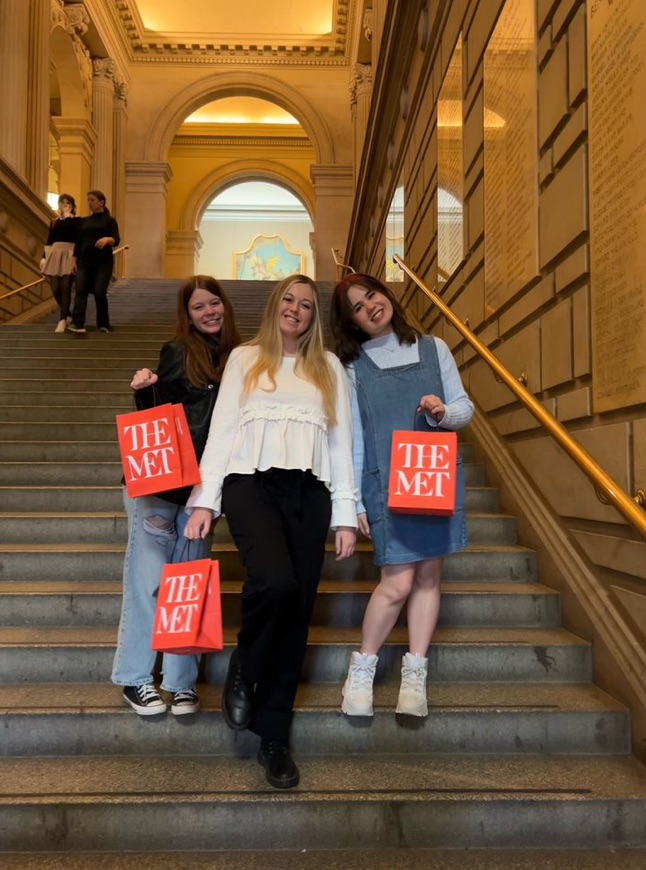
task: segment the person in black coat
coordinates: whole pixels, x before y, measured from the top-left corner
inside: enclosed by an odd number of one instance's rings
[[[91,215],[82,219],[79,234],[74,250],[76,262],[76,294],[71,323],[67,328],[74,333],[85,333],[85,324],[88,294],[93,293],[95,298],[97,327],[101,333],[110,333],[110,325],[107,293],[113,270],[113,250],[119,243],[119,229],[116,221],[110,214],[106,206],[106,197],[100,190],[88,191],[87,200]]]

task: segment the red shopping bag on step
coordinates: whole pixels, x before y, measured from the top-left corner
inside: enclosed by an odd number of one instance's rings
[[[118,436],[126,489],[129,496],[152,495],[185,486],[193,485],[200,482],[199,468],[184,409],[181,404],[166,404],[149,409],[116,416]]]
[[[414,431],[394,431],[392,438],[388,501],[388,507],[392,512],[446,516],[452,515],[455,511],[457,456],[457,436],[455,432],[443,431],[432,432]]]
[[[181,654],[196,654],[223,649],[223,643],[219,569],[219,562],[206,559],[164,565],[161,578],[152,637],[152,650]]]

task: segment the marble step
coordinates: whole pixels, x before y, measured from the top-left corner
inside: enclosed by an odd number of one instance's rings
[[[375,685],[373,718],[346,717],[340,712],[341,684],[302,684],[298,689],[292,733],[292,744],[296,753],[334,756],[346,753],[367,756],[391,752],[395,746],[398,753],[499,753],[507,755],[548,754],[628,755],[630,751],[629,711],[597,687],[590,685],[461,684],[429,682],[429,718],[417,719],[394,714],[399,686],[395,680]],[[3,686],[0,703],[3,726],[3,752],[4,756],[125,755],[139,756],[214,755],[229,756],[253,751],[255,736],[230,732],[221,717],[221,685],[198,685],[201,705],[200,713],[177,718],[168,712],[154,717],[138,717],[123,701],[120,688],[107,683],[83,684],[40,684]]]
[[[436,682],[467,681],[580,683],[591,680],[591,649],[586,641],[560,628],[481,628],[443,627],[436,630],[429,653],[429,668]],[[116,642],[116,627],[0,627],[0,683],[31,682],[81,682],[104,681],[109,678]],[[304,682],[334,682],[340,684],[345,679],[350,653],[359,646],[360,627],[313,626],[310,631],[306,658],[302,678]],[[380,654],[377,677],[398,675],[402,656],[407,649],[407,629],[395,626]],[[224,682],[230,649],[235,640],[236,628],[224,628],[225,651],[204,656],[202,670],[204,681],[211,683]]]
[[[109,580],[121,577],[125,544],[14,544],[0,543],[0,577],[9,580]],[[515,545],[500,546],[470,545],[465,549],[446,558],[443,569],[444,580],[506,581],[534,582],[536,578],[536,555],[534,551]],[[378,578],[378,569],[374,566],[371,546],[360,541],[354,555],[348,559],[337,562],[333,551],[327,550],[321,575],[330,579],[355,579],[358,571],[366,579]],[[220,562],[221,576],[229,580],[241,580],[244,573],[234,544],[224,542],[214,547],[214,554]]]
[[[122,585],[120,580],[108,582],[56,581],[21,582],[0,581],[0,625],[33,628],[37,626],[117,626],[120,617]],[[443,583],[439,626],[468,627],[519,626],[553,628],[560,626],[560,597],[556,591],[540,584],[447,582]],[[375,583],[363,580],[336,582],[332,580],[322,580],[319,587],[311,624],[349,627],[360,625]],[[225,581],[221,583],[223,620],[225,625],[236,626],[239,620],[239,600],[242,583]]]
[[[411,848],[404,843],[401,847],[369,848],[358,850],[341,850],[337,849],[278,851],[225,851],[121,852],[3,853],[3,870],[132,870],[176,870],[181,867],[197,870],[266,870],[270,867],[285,870],[506,870],[643,870],[646,866],[646,851],[601,849],[597,851],[582,849],[551,850],[473,849],[444,850],[428,848]]]
[[[36,538],[39,543],[54,543],[66,541],[72,543],[86,543],[94,541],[100,543],[126,541],[127,533],[126,515],[123,511],[115,512],[34,512],[16,513],[0,512],[0,521],[2,525],[3,539],[8,543],[33,542]],[[472,544],[516,544],[516,517],[488,513],[478,514],[472,513],[467,515],[468,538]],[[214,537],[215,541],[226,541],[230,535],[225,517],[216,524]]]
[[[536,849],[646,849],[646,783],[641,766],[631,758],[464,755],[414,755],[380,754],[373,757],[346,754],[338,757],[298,756],[302,783],[295,789],[283,794],[267,785],[256,759],[209,756],[150,758],[114,757],[0,758],[0,841],[4,850],[50,850],[53,841],[58,851],[119,849],[125,851],[185,849],[187,841],[194,850],[279,849],[354,849],[396,847],[518,849],[530,845]]]

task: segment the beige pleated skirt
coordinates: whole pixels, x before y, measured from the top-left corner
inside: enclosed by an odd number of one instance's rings
[[[61,276],[68,275],[72,272],[74,244],[70,242],[54,242],[45,257],[45,263],[41,273],[47,276]]]

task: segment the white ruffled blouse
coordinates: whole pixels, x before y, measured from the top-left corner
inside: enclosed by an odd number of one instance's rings
[[[276,388],[272,391],[270,379],[265,374],[250,394],[243,395],[244,378],[257,356],[258,348],[238,347],[230,356],[222,379],[200,468],[202,483],[194,488],[187,503],[187,508],[204,507],[211,509],[215,516],[220,515],[223,478],[232,473],[249,474],[274,468],[309,470],[329,488],[332,500],[332,527],[343,526],[356,527],[356,500],[352,456],[352,425],[348,384],[344,369],[336,355],[325,353],[336,379],[336,426],[329,428],[324,412],[321,394],[315,386],[295,373],[296,358],[284,356],[276,375]]]

